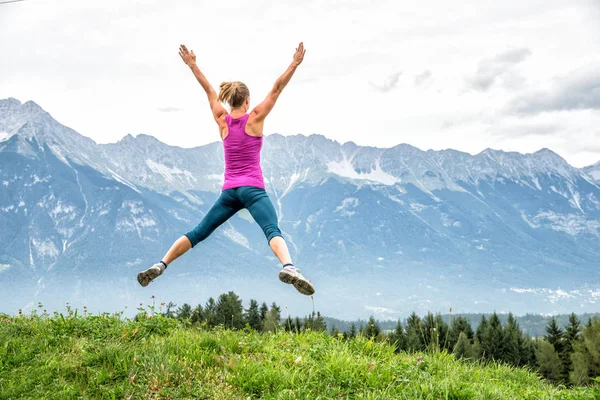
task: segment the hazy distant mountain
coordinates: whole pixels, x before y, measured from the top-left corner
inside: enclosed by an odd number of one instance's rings
[[[593,165],[583,168],[583,171],[587,174],[594,180],[598,183],[600,183],[600,160],[599,162]]]
[[[277,134],[266,136],[262,155],[264,176],[296,263],[316,284],[315,307],[330,316],[349,318],[375,314],[382,318],[404,315],[412,311],[445,311],[450,307],[461,312],[491,311],[538,312],[596,311],[600,292],[600,164],[578,170],[547,148],[529,155],[488,149],[474,156],[454,150],[423,151],[405,144],[385,149],[341,144],[319,135],[286,137]],[[173,240],[197,224],[219,194],[223,168],[222,144],[216,143],[190,149],[169,146],[148,135],[127,136],[117,143],[102,146],[59,123],[34,103],[10,99],[0,100],[0,310],[10,311],[42,301],[50,306],[62,306],[65,301],[99,309],[120,309],[156,294],[162,301],[198,302],[232,289],[246,299],[253,298],[285,304],[292,315],[312,311],[312,302],[277,280],[278,266],[259,228],[244,211],[167,270],[166,274],[145,289],[137,287],[136,272],[159,260]]]

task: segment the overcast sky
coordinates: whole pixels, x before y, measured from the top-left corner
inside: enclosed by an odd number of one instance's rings
[[[0,97],[35,101],[62,123],[101,143],[116,142],[127,134],[148,133],[171,145],[190,147],[218,141],[218,133],[202,89],[177,53],[180,42],[196,52],[198,65],[215,88],[224,80],[241,80],[249,86],[253,106],[265,97],[277,77],[288,67],[297,44],[303,40],[308,53],[267,121],[264,134],[276,132],[286,135],[319,133],[337,141],[384,147],[406,142],[424,150],[452,148],[475,154],[488,147],[510,151],[531,152],[547,146],[578,168],[600,161],[600,0],[460,0],[378,1],[357,0],[307,1],[222,1],[29,0],[0,6]]]

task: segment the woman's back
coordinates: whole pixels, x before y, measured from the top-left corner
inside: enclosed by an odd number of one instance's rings
[[[252,186],[264,188],[264,181],[260,164],[260,152],[262,148],[263,138],[247,134],[245,130],[249,115],[248,113],[239,118],[233,118],[229,115],[225,116],[228,129],[228,133],[223,140],[225,164],[225,177],[222,190],[225,190],[242,186]]]

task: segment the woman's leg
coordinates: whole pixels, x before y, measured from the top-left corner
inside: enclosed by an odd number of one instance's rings
[[[185,253],[192,248],[191,242],[188,237],[184,235],[174,242],[172,246],[162,259],[161,261],[168,265],[173,261]]]
[[[160,263],[155,264],[145,271],[138,273],[137,279],[141,286],[145,287],[151,282],[163,273],[168,265],[198,243],[205,239],[219,226],[226,221],[243,207],[235,198],[230,191],[224,191],[216,202],[199,224],[191,231],[181,237],[173,244]]]
[[[252,187],[242,187],[240,193],[240,198],[254,219],[262,229],[268,241],[269,246],[282,265],[292,264],[291,257],[287,246],[278,227],[278,222],[276,212],[265,190],[260,188]]]
[[[290,256],[288,248],[286,243],[282,236],[274,236],[269,242],[269,246],[277,258],[278,258],[282,265],[292,264],[291,256]]]
[[[287,246],[278,227],[278,222],[275,210],[265,190],[260,188],[252,187],[242,187],[238,193],[241,201],[251,214],[255,220],[261,227],[273,252],[277,257],[284,268],[279,272],[279,279],[283,282],[291,284],[301,293],[307,295],[312,295],[315,291],[313,284],[309,281],[293,266]]]

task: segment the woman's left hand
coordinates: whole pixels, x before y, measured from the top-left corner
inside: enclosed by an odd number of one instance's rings
[[[196,57],[193,51],[188,51],[187,47],[185,45],[181,44],[179,50],[179,54],[184,62],[184,63],[190,67],[194,65],[196,62]]]

